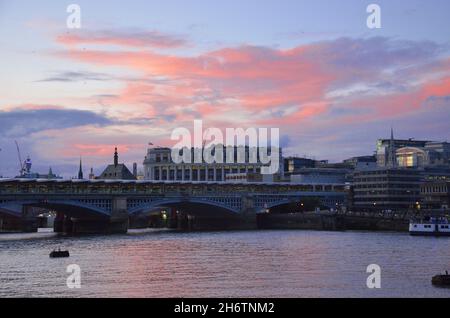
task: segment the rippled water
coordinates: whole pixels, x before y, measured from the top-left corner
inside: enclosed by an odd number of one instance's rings
[[[435,288],[431,284],[431,276],[450,268],[450,238],[411,237],[402,233],[285,231],[261,231],[182,233],[149,230],[114,236],[60,237],[52,233],[20,234],[0,234],[0,297],[184,297],[418,297],[450,297],[450,289]],[[381,281],[382,289],[370,291],[366,286],[366,267],[374,262],[382,267]],[[81,266],[82,289],[68,289],[66,285],[66,266],[74,263]],[[49,259],[48,253],[58,247],[70,249],[71,257],[67,259]]]

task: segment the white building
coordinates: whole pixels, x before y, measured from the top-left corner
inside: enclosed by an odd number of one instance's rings
[[[250,147],[234,147],[234,163],[222,163],[207,163],[203,160],[199,163],[192,162],[190,163],[174,163],[171,157],[171,148],[149,148],[143,163],[144,167],[144,177],[146,180],[167,181],[214,181],[225,182],[227,179],[227,175],[234,174],[261,174],[261,168],[271,164],[262,164],[258,156],[256,163],[251,163],[256,160],[250,160]],[[283,166],[282,153],[280,148],[278,162],[278,171],[277,175],[282,175],[284,170]],[[244,149],[245,153],[245,159],[237,161],[238,153],[238,149]],[[194,153],[200,149],[191,149],[192,155],[194,159]],[[224,155],[227,149],[224,147]]]

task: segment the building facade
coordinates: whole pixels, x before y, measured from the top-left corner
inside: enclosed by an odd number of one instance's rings
[[[403,167],[417,167],[440,166],[450,166],[450,144],[446,142],[427,142],[424,147],[404,147],[396,150],[396,157],[398,166]]]
[[[424,141],[411,139],[406,140],[392,139],[379,139],[377,142],[376,152],[377,164],[378,166],[383,167],[395,166],[397,162],[396,155],[397,149],[408,147],[421,148],[425,147],[425,146],[428,141]]]
[[[347,181],[346,177],[351,171],[347,169],[319,168],[304,168],[302,169],[298,169],[296,173],[290,176],[290,181],[293,183],[303,184],[301,183],[310,184],[343,184]]]
[[[244,159],[238,161],[237,154],[240,147],[234,147],[234,163],[206,163],[202,158],[201,163],[176,163],[171,159],[171,148],[149,148],[143,163],[144,167],[144,177],[146,180],[165,181],[210,181],[225,182],[227,181],[227,175],[246,174],[261,174],[261,169],[269,164],[263,164],[258,157],[255,164],[250,161],[250,147],[243,147],[245,155]],[[282,152],[280,148],[278,160],[278,174],[283,174],[283,167]],[[203,150],[191,148],[191,158],[195,158],[196,153],[203,153]],[[223,147],[223,153],[226,154],[226,147]],[[229,181],[233,178],[228,178]]]
[[[422,175],[420,171],[416,169],[392,168],[376,168],[378,169],[358,170],[355,171],[353,177],[353,184],[352,188],[353,196],[352,204],[355,209],[406,209],[414,207],[420,199],[420,192],[422,181]]]
[[[424,208],[435,209],[443,209],[448,210],[450,206],[450,178],[443,178],[445,179],[428,180],[424,182],[421,186],[421,203]]]
[[[119,164],[118,153],[117,148],[115,148],[114,159],[114,163],[107,166],[106,168],[97,179],[104,180],[136,180],[136,178],[130,171],[126,166],[125,164]]]
[[[375,168],[376,166],[376,162],[377,162],[376,158],[373,154],[372,156],[362,156],[354,157],[344,160],[343,163],[348,165],[352,167],[354,169]]]
[[[450,165],[450,143],[446,142],[438,142],[425,140],[403,139],[395,139],[394,135],[392,130],[390,139],[381,139],[377,140],[376,155],[377,166],[382,167],[421,167],[441,165]]]
[[[297,157],[286,157],[288,158],[284,158],[284,172],[285,176],[289,176],[293,174],[300,169],[307,168],[314,168],[316,165],[316,160],[307,158]]]

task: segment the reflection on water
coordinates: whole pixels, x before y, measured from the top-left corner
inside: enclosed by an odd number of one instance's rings
[[[30,234],[0,234],[0,297],[28,296],[35,297],[275,297],[450,297],[450,290],[431,287],[431,276],[450,268],[450,239],[411,237],[407,234],[385,233],[278,231],[179,233],[159,230],[141,231],[130,231],[128,235],[108,236],[62,237],[50,232]],[[366,286],[366,267],[373,263],[380,265],[382,269],[382,289],[369,291]],[[82,288],[78,290],[68,289],[66,285],[66,266],[74,263],[80,265],[82,273]],[[49,259],[48,253],[58,247],[70,249],[71,257],[67,259]]]

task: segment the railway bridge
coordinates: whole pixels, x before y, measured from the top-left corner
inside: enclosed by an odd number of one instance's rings
[[[345,202],[344,185],[340,184],[247,183],[211,182],[153,181],[103,180],[60,180],[38,179],[0,179],[0,229],[19,230],[29,232],[37,230],[36,217],[44,209],[56,211],[54,229],[58,232],[85,233],[114,233],[127,232],[130,218],[163,208],[169,211],[167,217],[178,222],[196,220],[197,225],[210,222],[235,228],[256,226],[256,215],[277,207],[313,197],[319,199],[323,205],[331,207]]]

